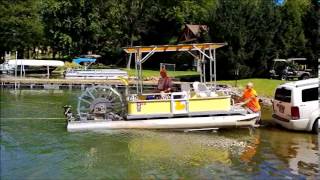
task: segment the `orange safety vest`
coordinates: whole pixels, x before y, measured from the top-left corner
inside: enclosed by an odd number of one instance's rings
[[[259,103],[259,99],[257,98],[257,94],[255,90],[253,89],[249,89],[247,87],[244,91],[242,98],[244,102],[245,101],[251,98],[252,98],[246,105],[249,109],[255,112],[257,112],[261,110],[260,104]],[[255,96],[254,97],[254,98],[251,97]]]

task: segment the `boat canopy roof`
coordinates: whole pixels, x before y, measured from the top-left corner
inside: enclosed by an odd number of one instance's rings
[[[306,61],[308,59],[304,58],[290,58],[286,60],[290,61]]]
[[[142,94],[143,88],[142,64],[156,52],[187,52],[200,62],[201,69],[200,74],[200,81],[206,83],[206,72],[205,59],[208,59],[210,64],[209,69],[210,67],[210,82],[214,82],[214,87],[216,90],[216,49],[220,48],[227,45],[227,43],[196,43],[192,44],[188,44],[168,45],[159,45],[143,46],[123,47],[124,51],[129,54],[134,54],[135,70],[136,70],[137,80],[136,86],[137,94]],[[194,53],[193,51],[197,52],[199,53]],[[142,54],[145,53],[145,55]]]
[[[188,44],[168,45],[157,45],[145,46],[141,46],[125,47],[123,48],[126,53],[139,53],[158,52],[164,52],[183,51],[192,51],[200,49],[202,50],[217,49],[219,48],[227,45],[227,43],[199,43],[195,44]]]
[[[272,61],[279,62],[284,62],[299,61],[306,61],[306,58],[290,58],[286,59],[275,59]]]
[[[286,62],[288,60],[284,59],[275,59],[272,61],[279,62]]]
[[[94,58],[85,58],[79,57],[81,58],[77,58],[73,59],[73,62],[79,64],[83,62],[84,63],[92,63],[96,62],[96,59]]]
[[[42,60],[26,59],[20,59],[14,60],[16,59],[12,59],[8,61],[8,64],[13,66],[17,65],[30,66],[53,66],[55,67],[64,66],[64,62],[63,61],[55,60]]]

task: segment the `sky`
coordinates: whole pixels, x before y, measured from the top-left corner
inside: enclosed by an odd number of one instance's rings
[[[284,4],[286,0],[274,0],[277,5],[283,5]]]

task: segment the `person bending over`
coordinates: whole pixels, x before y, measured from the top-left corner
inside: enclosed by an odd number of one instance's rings
[[[259,100],[257,96],[257,92],[253,89],[253,83],[249,82],[246,86],[246,87],[243,92],[243,94],[241,98],[242,103],[238,103],[241,105],[245,106],[249,114],[250,113],[259,113],[260,116],[257,122],[258,124],[260,123],[261,113],[261,107],[259,103]]]

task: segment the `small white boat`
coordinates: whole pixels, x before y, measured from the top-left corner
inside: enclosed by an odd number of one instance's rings
[[[52,72],[55,68],[64,66],[64,62],[63,61],[55,60],[43,60],[25,59],[13,59],[9,60],[6,60],[4,63],[0,65],[0,69],[2,72],[3,73],[14,73],[15,70],[19,71],[18,72],[22,71],[24,73],[48,73]]]

